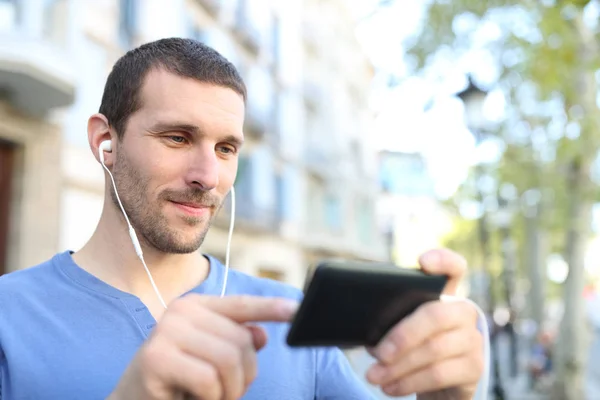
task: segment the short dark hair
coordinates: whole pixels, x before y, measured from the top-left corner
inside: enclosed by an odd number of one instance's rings
[[[129,116],[141,108],[140,92],[145,78],[150,70],[157,68],[162,68],[181,77],[192,78],[202,82],[216,85],[231,89],[241,95],[245,102],[247,96],[244,82],[234,65],[214,49],[198,41],[185,38],[167,38],[144,44],[129,51],[116,62],[106,81],[99,112],[107,118],[109,123],[116,131],[119,139],[123,136]]]

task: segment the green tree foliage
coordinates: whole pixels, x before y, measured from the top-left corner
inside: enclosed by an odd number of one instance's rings
[[[600,66],[597,27],[586,23],[585,12],[590,0],[488,0],[440,0],[429,2],[421,31],[410,42],[407,56],[419,75],[435,80],[443,79],[450,65],[467,65],[472,57],[485,60],[497,73],[494,89],[501,90],[506,103],[504,119],[491,129],[491,135],[503,142],[503,155],[498,163],[487,167],[485,173],[493,177],[498,189],[509,183],[514,189],[518,214],[511,231],[519,244],[523,260],[527,260],[523,224],[523,203],[533,193],[539,194],[542,217],[537,219],[540,229],[547,231],[550,239],[550,251],[562,252],[570,267],[569,275],[563,291],[566,312],[561,328],[561,347],[570,351],[559,351],[557,362],[559,377],[555,393],[562,400],[582,399],[581,386],[584,322],[582,291],[584,282],[583,255],[586,241],[590,235],[591,207],[598,197],[598,189],[593,180],[592,169],[600,147],[600,116],[596,102],[597,92],[596,72]],[[476,221],[460,222],[454,235],[447,239],[447,244],[479,260],[481,255],[469,242],[477,238],[473,225]],[[476,184],[471,178],[460,189],[453,201],[458,210],[464,202],[480,201]],[[468,70],[468,65],[463,72],[476,74],[482,71]]]

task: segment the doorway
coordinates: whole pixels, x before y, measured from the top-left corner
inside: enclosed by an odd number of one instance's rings
[[[0,141],[0,275],[4,274],[7,270],[8,241],[10,209],[11,207],[12,181],[14,166],[14,146],[6,142]]]

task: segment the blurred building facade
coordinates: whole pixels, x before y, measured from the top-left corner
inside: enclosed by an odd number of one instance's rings
[[[63,250],[80,248],[91,235],[101,213],[104,189],[104,173],[90,152],[86,134],[87,118],[98,110],[105,80],[113,63],[128,49],[146,41],[175,36],[196,38],[217,49],[237,66],[247,83],[249,95],[245,131],[246,140],[236,184],[237,203],[236,226],[232,246],[232,266],[249,273],[279,279],[298,286],[303,283],[307,266],[322,257],[338,256],[362,259],[386,259],[385,243],[377,227],[375,209],[378,192],[376,155],[366,147],[366,125],[371,117],[365,100],[373,71],[354,36],[352,22],[343,0],[328,2],[293,0],[282,2],[263,0],[96,0],[2,0],[0,6],[0,273],[31,266]],[[224,209],[203,244],[203,250],[223,259],[229,215]]]
[[[387,235],[388,251],[392,260],[398,265],[405,267],[417,267],[418,258],[423,252],[440,246],[442,237],[451,227],[452,223],[448,216],[440,205],[435,195],[432,177],[429,174],[425,160],[422,154],[391,151],[380,151],[379,156],[380,173],[379,177],[383,192],[378,202],[378,212],[381,228]]]

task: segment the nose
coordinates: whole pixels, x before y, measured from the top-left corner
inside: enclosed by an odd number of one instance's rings
[[[212,146],[202,146],[201,150],[196,148],[194,152],[190,152],[190,168],[189,168],[186,181],[191,186],[208,191],[217,187],[219,183],[219,162]]]

